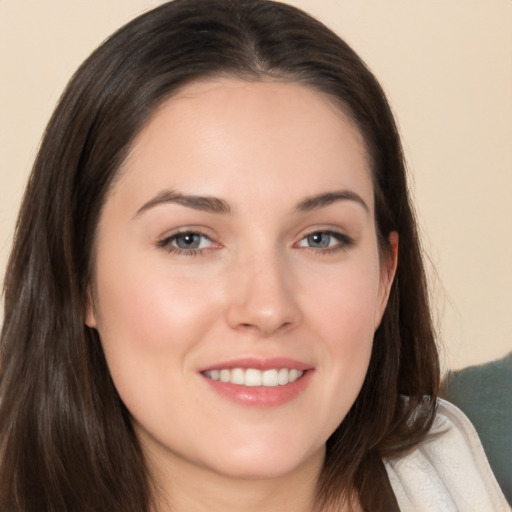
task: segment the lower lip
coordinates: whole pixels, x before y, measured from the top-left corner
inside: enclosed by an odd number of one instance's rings
[[[241,405],[257,407],[275,407],[283,405],[292,401],[296,398],[306,389],[309,384],[314,370],[307,370],[300,378],[286,385],[272,387],[258,386],[253,387],[234,384],[227,382],[216,381],[205,376],[203,376],[213,390],[222,396],[229,399],[234,402]]]

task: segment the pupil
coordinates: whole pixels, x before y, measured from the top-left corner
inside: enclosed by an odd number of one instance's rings
[[[195,234],[184,234],[176,239],[176,242],[179,248],[189,249],[192,248],[197,248],[199,245],[200,240],[199,235]]]
[[[309,236],[309,238],[310,246],[319,247],[328,247],[329,243],[329,235],[325,233],[316,233]]]

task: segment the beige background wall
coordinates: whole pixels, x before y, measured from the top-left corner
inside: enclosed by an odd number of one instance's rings
[[[296,0],[291,2],[317,16],[346,39],[366,61],[381,81],[390,98],[401,127],[426,248],[437,271],[438,279],[434,279],[434,297],[439,317],[440,339],[444,346],[445,366],[455,368],[499,358],[512,348],[512,64],[512,2],[508,0],[431,0],[427,2],[399,0]],[[108,34],[137,14],[160,2],[147,0],[0,0],[0,272],[3,276],[22,191],[45,124],[65,84],[77,66]]]

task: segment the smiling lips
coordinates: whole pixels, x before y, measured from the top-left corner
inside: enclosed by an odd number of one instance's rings
[[[268,407],[283,405],[293,400],[301,394],[308,386],[314,373],[314,368],[306,364],[286,358],[276,358],[269,360],[254,359],[250,358],[231,362],[203,369],[200,373],[213,390],[222,396],[238,404],[247,406]]]
[[[246,369],[240,368],[234,368],[232,369],[224,369],[220,370],[216,369],[203,372],[205,376],[215,381],[250,387],[257,387],[261,386],[268,387],[274,387],[287,385],[295,381],[303,375],[304,371],[293,368],[291,369],[286,368],[262,370],[251,368]]]

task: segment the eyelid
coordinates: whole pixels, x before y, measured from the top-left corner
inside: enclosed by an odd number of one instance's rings
[[[171,232],[159,238],[156,242],[156,246],[165,250],[171,253],[185,255],[192,255],[203,254],[204,251],[208,251],[222,247],[210,234],[208,234],[204,228],[195,226],[179,227]],[[211,246],[199,248],[181,248],[172,244],[179,236],[192,235],[196,235],[207,239],[211,242]]]
[[[205,253],[215,249],[219,249],[223,246],[213,236],[208,233],[208,229],[198,226],[186,226],[178,228],[171,232],[159,238],[155,244],[158,248],[164,249],[170,253],[185,255],[196,255]],[[292,247],[308,250],[315,253],[321,253],[325,254],[343,250],[347,250],[354,245],[355,240],[343,230],[339,227],[334,228],[330,226],[316,226],[302,232],[297,238]],[[197,235],[208,240],[212,243],[207,247],[187,248],[180,248],[173,244],[177,238],[188,234],[193,235]],[[311,247],[300,245],[306,238],[318,233],[325,234],[333,237],[337,241],[336,245],[324,247]]]
[[[323,254],[335,252],[341,250],[347,250],[354,245],[355,241],[352,237],[342,230],[338,228],[317,226],[304,232],[299,236],[298,241],[293,245],[296,247],[305,249],[317,253],[323,253]],[[311,247],[298,245],[308,237],[318,233],[326,234],[335,238],[339,242],[335,245],[326,247]]]

